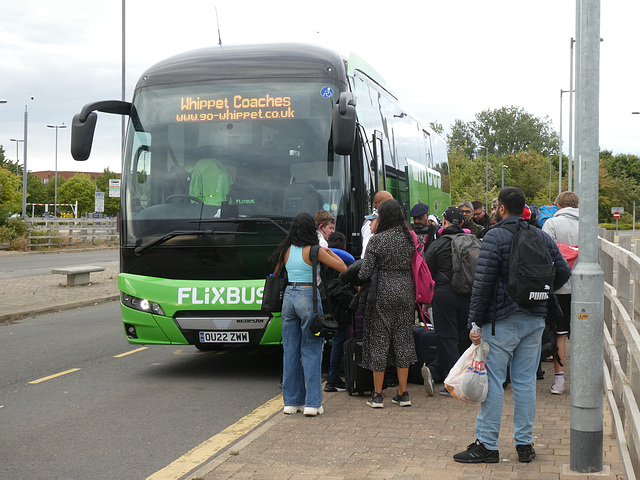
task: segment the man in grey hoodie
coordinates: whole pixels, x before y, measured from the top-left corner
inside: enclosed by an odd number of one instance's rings
[[[559,209],[553,216],[544,223],[543,230],[558,242],[574,246],[578,245],[579,231],[579,199],[576,193],[568,191],[558,195],[555,202]],[[554,358],[555,381],[551,388],[551,393],[559,395],[564,393],[565,386],[563,366],[566,354],[566,340],[570,332],[571,312],[571,280],[568,280],[562,287],[555,291],[556,296],[563,312],[563,317],[556,322],[557,343],[558,353]]]

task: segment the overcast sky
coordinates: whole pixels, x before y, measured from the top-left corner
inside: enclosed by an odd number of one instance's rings
[[[560,90],[569,88],[570,39],[575,36],[575,0],[441,0],[399,1],[353,0],[314,2],[297,1],[187,0],[165,3],[152,0],[127,0],[126,55],[127,101],[138,78],[149,66],[171,55],[218,44],[216,6],[218,13],[223,46],[236,44],[286,42],[312,43],[332,48],[346,55],[353,52],[361,56],[381,74],[406,107],[425,122],[439,121],[448,133],[454,120],[470,121],[482,110],[515,105],[540,118],[549,117],[558,131],[560,118]],[[47,124],[68,124],[86,102],[121,98],[121,0],[26,0],[19,2],[3,2],[0,30],[0,98],[8,101],[0,106],[0,143],[11,160],[16,158],[16,143],[9,138],[23,138],[25,103],[28,110],[28,169],[32,171],[54,169],[55,133]],[[637,32],[640,4],[638,0],[603,0],[601,12],[600,148],[640,156],[640,116],[630,112],[640,110],[640,37]],[[91,158],[85,162],[74,162],[69,152],[70,128],[58,131],[58,170],[120,171],[120,117],[100,114]],[[564,94],[563,138],[568,143],[569,94]],[[23,162],[22,143],[18,157]]]

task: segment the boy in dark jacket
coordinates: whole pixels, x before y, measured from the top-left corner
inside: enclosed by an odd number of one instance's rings
[[[545,323],[544,317],[547,313],[547,301],[534,306],[519,305],[507,291],[511,245],[514,235],[506,226],[515,225],[520,229],[525,229],[529,226],[522,217],[525,204],[524,192],[515,186],[501,189],[498,197],[497,222],[484,236],[474,280],[470,304],[469,320],[482,328],[479,334],[470,333],[470,340],[477,345],[482,339],[491,346],[486,362],[488,381],[488,393],[477,417],[475,431],[476,441],[453,457],[455,461],[465,463],[499,463],[498,441],[504,396],[503,383],[506,377],[507,366],[510,365],[514,410],[513,416],[515,445],[520,462],[531,462],[535,457],[532,434],[535,415],[536,373],[541,349],[541,338]],[[571,272],[555,241],[540,229],[533,229],[548,250],[556,268],[553,290],[559,288],[570,278]]]

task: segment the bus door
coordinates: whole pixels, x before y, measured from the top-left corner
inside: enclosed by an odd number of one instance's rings
[[[373,163],[374,161],[373,169],[375,173],[375,192],[382,190],[387,190],[387,186],[383,150],[383,136],[382,132],[375,130],[373,133]]]

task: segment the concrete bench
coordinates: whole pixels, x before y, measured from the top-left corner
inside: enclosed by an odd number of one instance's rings
[[[98,266],[73,266],[69,267],[64,267],[50,270],[52,274],[60,274],[67,275],[67,286],[85,285],[90,283],[90,273],[95,272],[104,271],[106,267]]]

